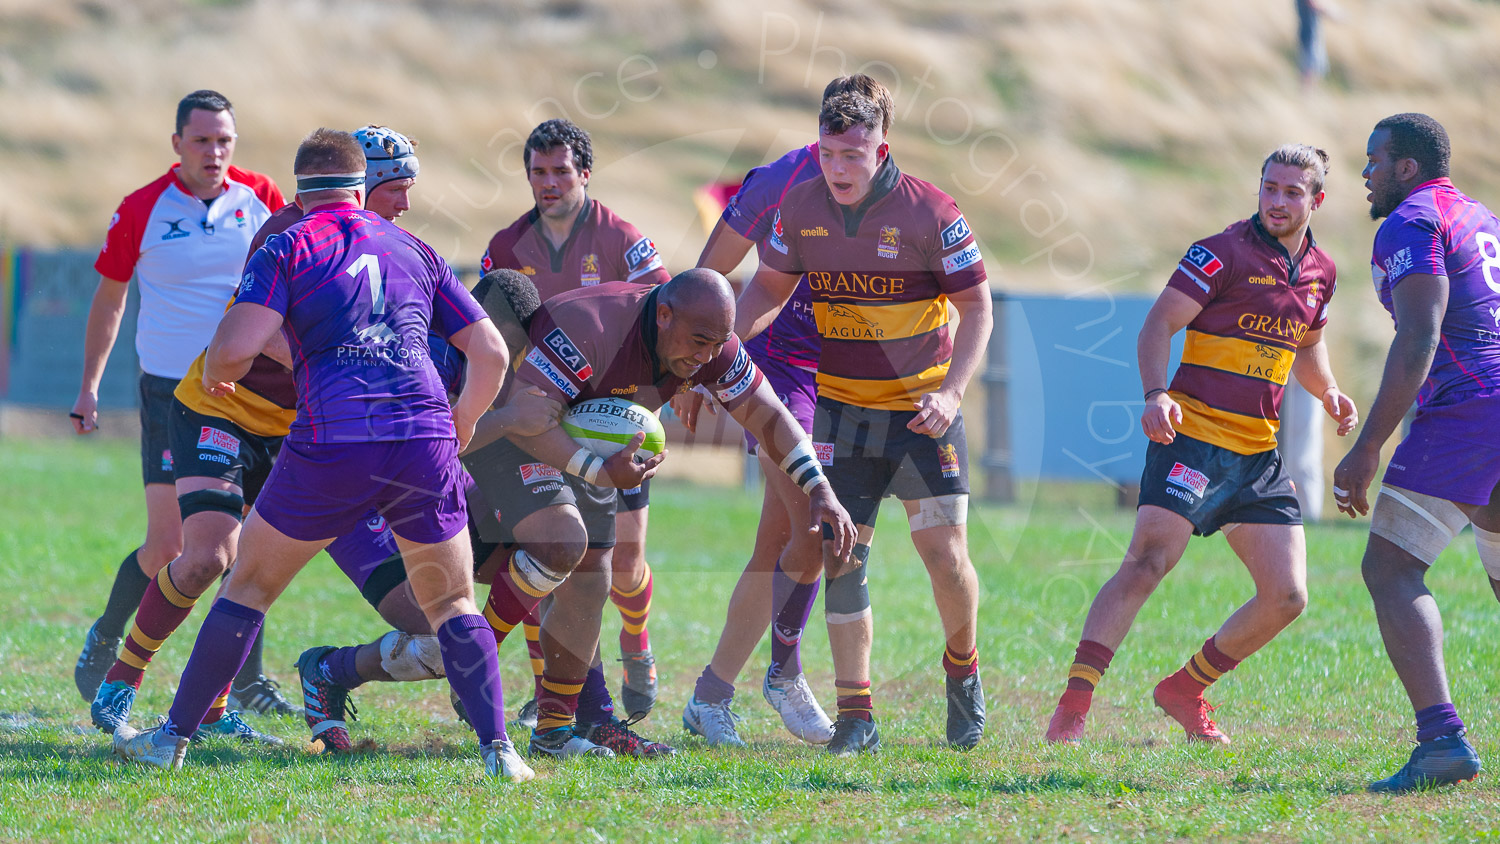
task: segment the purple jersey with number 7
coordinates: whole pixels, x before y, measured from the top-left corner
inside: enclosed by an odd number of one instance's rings
[[[295,442],[382,442],[455,437],[445,386],[431,358],[428,330],[445,339],[486,315],[443,260],[421,240],[375,214],[346,203],[321,207],[282,233],[271,238],[248,262],[235,300],[269,307],[285,317],[282,330],[291,348],[298,403],[297,416],[286,439]]]
[[[1441,335],[1429,374],[1418,396],[1419,406],[1452,404],[1473,396],[1500,394],[1500,221],[1486,207],[1457,190],[1446,177],[1420,184],[1397,206],[1375,235],[1371,271],[1381,303],[1394,316],[1392,290],[1411,274],[1429,274],[1448,278],[1449,298],[1441,325]],[[1480,422],[1487,433],[1494,420]]]

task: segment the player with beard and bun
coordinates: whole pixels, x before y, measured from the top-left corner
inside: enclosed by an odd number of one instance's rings
[[[781,201],[762,266],[742,294],[736,328],[752,339],[768,327],[806,273],[822,338],[813,439],[835,491],[859,526],[858,543],[850,565],[825,559],[824,604],[835,668],[839,710],[828,752],[846,756],[878,749],[869,666],[873,627],[865,565],[881,500],[890,493],[903,500],[913,541],[929,573],[944,632],[948,743],[963,750],[975,746],[983,732],[984,708],[977,653],[978,581],[967,551],[967,454],[960,400],[977,366],[992,326],[990,294],[977,242],[952,198],[929,183],[901,172],[890,155],[886,135],[889,97],[848,90],[824,101],[820,110],[818,151],[823,177],[792,186]],[[960,317],[956,330],[950,324],[950,304]]]
[[[1076,742],[1082,737],[1093,692],[1144,603],[1181,558],[1192,535],[1207,536],[1219,530],[1252,576],[1256,591],[1181,669],[1154,687],[1154,702],[1184,727],[1191,740],[1228,744],[1229,740],[1210,718],[1203,691],[1298,618],[1307,603],[1305,543],[1298,501],[1276,447],[1279,407],[1290,376],[1319,398],[1343,436],[1357,424],[1356,406],[1335,385],[1322,335],[1336,281],[1335,264],[1315,242],[1309,229],[1311,215],[1323,202],[1328,155],[1308,145],[1288,144],[1273,151],[1263,162],[1257,214],[1191,246],[1148,315],[1137,342],[1145,405],[1141,424],[1149,439],[1135,528],[1121,568],[1098,592],[1088,614],[1064,692],[1045,733],[1049,742]],[[1171,337],[1186,328],[1182,359],[1173,381],[1167,382]]]
[[[586,193],[594,165],[590,135],[568,119],[552,119],[535,126],[523,147],[523,160],[536,205],[492,238],[480,264],[485,272],[498,268],[518,269],[533,281],[543,302],[560,293],[615,280],[655,285],[669,280],[653,242],[632,225]],[[619,643],[624,670],[621,701],[630,717],[640,720],[654,708],[657,694],[657,676],[647,628],[653,589],[651,570],[644,557],[649,503],[649,482],[640,488],[621,491],[616,519],[617,543],[610,558],[614,576],[611,597],[623,620]],[[542,670],[537,620],[533,619],[524,626],[538,695]],[[521,723],[535,726],[535,698],[521,708]]]
[[[285,201],[270,177],[231,166],[237,140],[233,107],[223,95],[208,89],[187,94],[178,104],[172,146],[180,161],[161,177],[126,197],[116,212],[95,266],[102,277],[91,306],[86,334],[83,382],[71,414],[77,434],[96,431],[99,384],[125,309],[129,283],[134,277],[142,295],[135,341],[140,363],[141,456],[147,513],[146,541],[121,562],[103,614],[89,630],[75,669],[75,683],[85,702],[93,699],[117,655],[128,621],[157,573],[183,550],[182,523],[176,496],[168,424],[174,388],[210,338],[237,283],[252,236]],[[261,693],[251,697],[257,711],[296,714],[272,685],[258,684]],[[261,674],[258,644],[246,666],[245,687]]]
[[[670,756],[672,748],[637,737],[600,696],[596,659],[601,614],[609,595],[608,553],[614,539],[615,489],[631,488],[654,472],[666,453],[637,464],[633,458],[645,435],[640,433],[618,453],[601,461],[558,427],[539,437],[511,437],[465,456],[465,463],[487,501],[502,514],[502,542],[516,549],[505,567],[496,573],[485,614],[503,637],[550,595],[556,596],[541,628],[546,673],[530,747],[534,756]],[[800,526],[810,532],[825,524],[834,540],[829,557],[844,559],[853,543],[854,528],[829,487],[808,440],[733,334],[734,296],[728,282],[715,271],[694,268],[655,288],[616,281],[559,295],[544,303],[529,328],[533,347],[517,371],[515,383],[537,387],[570,406],[633,389],[633,400],[653,412],[678,393],[703,384],[739,423],[756,435],[781,469],[809,494],[810,506]]]
[[[1472,779],[1482,766],[1450,697],[1443,655],[1443,626],[1437,603],[1423,581],[1430,566],[1467,523],[1472,527],[1481,561],[1496,595],[1500,596],[1500,413],[1500,221],[1487,208],[1458,190],[1449,179],[1450,142],[1443,126],[1425,114],[1404,113],[1379,120],[1369,138],[1365,171],[1372,219],[1386,218],[1375,235],[1371,264],[1377,295],[1397,326],[1379,389],[1363,431],[1334,473],[1335,501],[1349,516],[1370,512],[1367,492],[1379,467],[1380,451],[1415,401],[1417,409],[1409,430],[1390,458],[1374,510],[1362,566],[1387,652],[1415,711],[1417,746],[1401,770],[1368,786],[1372,792],[1401,792]]]
[[[124,759],[164,767],[181,767],[188,743],[215,694],[237,670],[270,605],[312,556],[358,525],[372,506],[388,519],[406,564],[413,593],[438,636],[448,679],[465,703],[490,775],[523,780],[527,768],[505,736],[494,637],[474,603],[462,475],[457,455],[498,392],[509,362],[501,335],[439,256],[406,231],[359,207],[364,194],[366,158],[350,133],[318,129],[300,144],[294,165],[299,196],[309,215],[255,253],[208,350],[202,382],[212,395],[228,394],[277,330],[287,337],[294,365],[299,411],[264,488],[244,525],[240,558],[200,631],[169,715],[161,726],[141,734],[124,727],[115,733],[115,751]],[[451,406],[428,355],[428,330],[445,337],[469,359],[462,393]]]
[[[802,670],[800,643],[816,599],[822,566],[817,539],[790,529],[807,507],[806,496],[777,470],[747,432],[747,451],[758,456],[766,486],[753,554],[729,599],[724,627],[710,663],[703,668],[684,712],[684,726],[714,746],[743,746],[731,708],[735,681],[769,623],[771,627],[771,661],[762,684],[763,695],[791,734],[812,744],[826,744],[832,737],[832,723],[814,696]],[[822,178],[816,143],[790,152],[770,164],[751,170],[726,206],[699,259],[699,265],[727,274],[737,267],[753,245],[763,255],[781,199],[794,184]],[[804,430],[811,434],[817,396],[816,377],[821,341],[805,274],[771,326],[746,344],[747,351]],[[858,74],[834,79],[824,88],[823,101],[846,91],[857,91],[881,102],[884,130],[888,133],[894,108],[889,92],[872,77]],[[689,430],[694,430],[703,394],[695,392],[674,399],[674,408]]]

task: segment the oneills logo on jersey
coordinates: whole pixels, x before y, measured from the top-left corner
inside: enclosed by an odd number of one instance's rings
[[[877,245],[877,256],[884,258],[893,259],[898,257],[901,248],[899,227],[891,226],[882,226],[879,235]]]
[[[1277,283],[1274,277],[1268,275],[1264,276],[1258,276],[1252,275],[1248,277],[1248,282],[1253,285],[1269,285],[1273,286]]]
[[[945,250],[953,248],[964,241],[972,233],[964,217],[961,215],[941,232],[941,244],[940,249]]]
[[[823,226],[818,226],[814,228],[804,228],[799,231],[800,236],[807,237],[825,237],[829,236],[829,232],[827,228]]]
[[[583,256],[581,261],[580,282],[582,286],[590,286],[599,284],[601,280],[598,255],[590,253]]]
[[[571,339],[559,328],[554,328],[544,339],[544,344],[553,351],[559,360],[580,380],[587,380],[592,374],[592,366],[583,356]]]
[[[787,254],[788,250],[784,240],[784,231],[781,214],[778,208],[775,216],[769,240],[771,246],[779,252]]]

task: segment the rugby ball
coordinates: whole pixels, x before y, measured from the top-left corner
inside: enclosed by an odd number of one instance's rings
[[[657,415],[640,404],[618,397],[587,399],[570,407],[561,420],[561,427],[583,447],[602,457],[612,456],[624,448],[637,433],[645,432],[646,438],[636,453],[637,459],[644,460],[662,452],[665,447],[665,432]]]

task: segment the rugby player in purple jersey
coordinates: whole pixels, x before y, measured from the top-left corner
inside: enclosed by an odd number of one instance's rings
[[[299,411],[262,493],[244,526],[239,561],[204,623],[164,724],[142,734],[124,727],[115,734],[115,752],[124,759],[164,767],[179,768],[203,714],[242,661],[270,605],[307,561],[336,537],[354,529],[373,505],[385,517],[403,554],[414,595],[439,637],[449,680],[464,701],[490,775],[519,779],[526,768],[504,734],[494,636],[475,606],[459,452],[498,393],[508,362],[502,337],[440,257],[414,236],[362,208],[366,158],[351,134],[320,128],[302,142],[293,165],[307,216],[258,251],[247,266],[234,304],[226,313],[208,349],[203,380],[210,394],[227,394],[278,329],[286,336],[294,365]],[[469,359],[466,384],[451,408],[429,354],[428,331],[444,336]]]
[[[1415,711],[1417,746],[1401,770],[1368,786],[1372,792],[1400,792],[1473,779],[1482,767],[1450,696],[1443,654],[1443,629],[1439,609],[1424,580],[1429,567],[1466,524],[1470,525],[1493,590],[1500,596],[1500,268],[1500,222],[1490,210],[1458,190],[1449,179],[1450,144],[1445,128],[1426,114],[1403,113],[1379,120],[1369,138],[1364,172],[1372,220],[1386,218],[1375,235],[1371,266],[1378,297],[1397,326],[1379,389],[1363,431],[1334,473],[1334,494],[1340,510],[1352,516],[1370,512],[1367,492],[1378,470],[1381,449],[1415,401],[1417,409],[1410,428],[1389,461],[1374,510],[1362,567],[1386,649]]]

